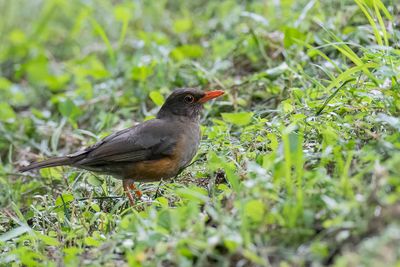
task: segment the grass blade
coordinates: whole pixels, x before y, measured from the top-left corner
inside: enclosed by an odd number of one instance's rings
[[[368,11],[366,5],[365,7],[365,3],[360,0],[355,0],[355,1],[368,20],[373,30],[373,32],[375,36],[376,42],[377,40],[378,45],[383,46],[383,42],[376,24],[374,20]]]
[[[115,63],[115,54],[110,41],[106,34],[104,30],[98,22],[92,17],[91,16],[90,21],[92,26],[95,32],[100,36],[107,48],[110,59]]]
[[[385,46],[389,46],[388,36],[384,22],[380,13],[378,5],[376,0],[373,0],[373,2],[375,13],[376,15],[384,38]]]

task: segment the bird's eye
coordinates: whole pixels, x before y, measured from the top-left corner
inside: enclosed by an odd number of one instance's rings
[[[184,101],[187,103],[193,103],[194,101],[194,97],[193,96],[189,94],[190,95],[186,95],[184,98]]]

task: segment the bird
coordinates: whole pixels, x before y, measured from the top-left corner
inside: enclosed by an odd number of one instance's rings
[[[204,103],[225,94],[223,90],[203,91],[197,88],[181,88],[173,91],[167,98],[154,119],[148,120],[126,129],[115,132],[90,146],[74,153],[63,156],[49,158],[20,168],[21,172],[44,168],[60,166],[69,166],[111,176],[122,180],[123,189],[129,200],[130,205],[134,206],[135,202],[130,190],[134,190],[136,197],[141,198],[142,192],[136,188],[135,182],[155,182],[174,177],[190,164],[198,150],[201,138],[200,127],[200,118]]]

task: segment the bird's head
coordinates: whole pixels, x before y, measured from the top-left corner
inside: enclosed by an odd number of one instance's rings
[[[172,92],[168,97],[158,113],[156,118],[163,119],[172,119],[176,118],[185,119],[189,119],[194,121],[198,121],[200,113],[204,103],[208,101],[224,94],[224,91],[220,90],[209,91],[205,92],[201,90],[194,88],[186,88],[184,89],[178,89]]]

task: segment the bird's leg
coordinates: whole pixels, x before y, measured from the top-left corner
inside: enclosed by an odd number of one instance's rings
[[[140,199],[142,196],[143,195],[141,191],[135,186],[134,182],[132,182],[129,186],[130,189],[133,190],[134,190],[136,197]]]
[[[131,183],[132,183],[131,181],[127,179],[128,180],[123,180],[123,187],[124,191],[126,194],[129,200],[131,206],[134,206],[135,202],[133,197],[130,191],[129,191]]]
[[[163,179],[161,179],[158,185],[154,198],[155,200],[158,196],[159,190],[161,185],[163,181]]]

